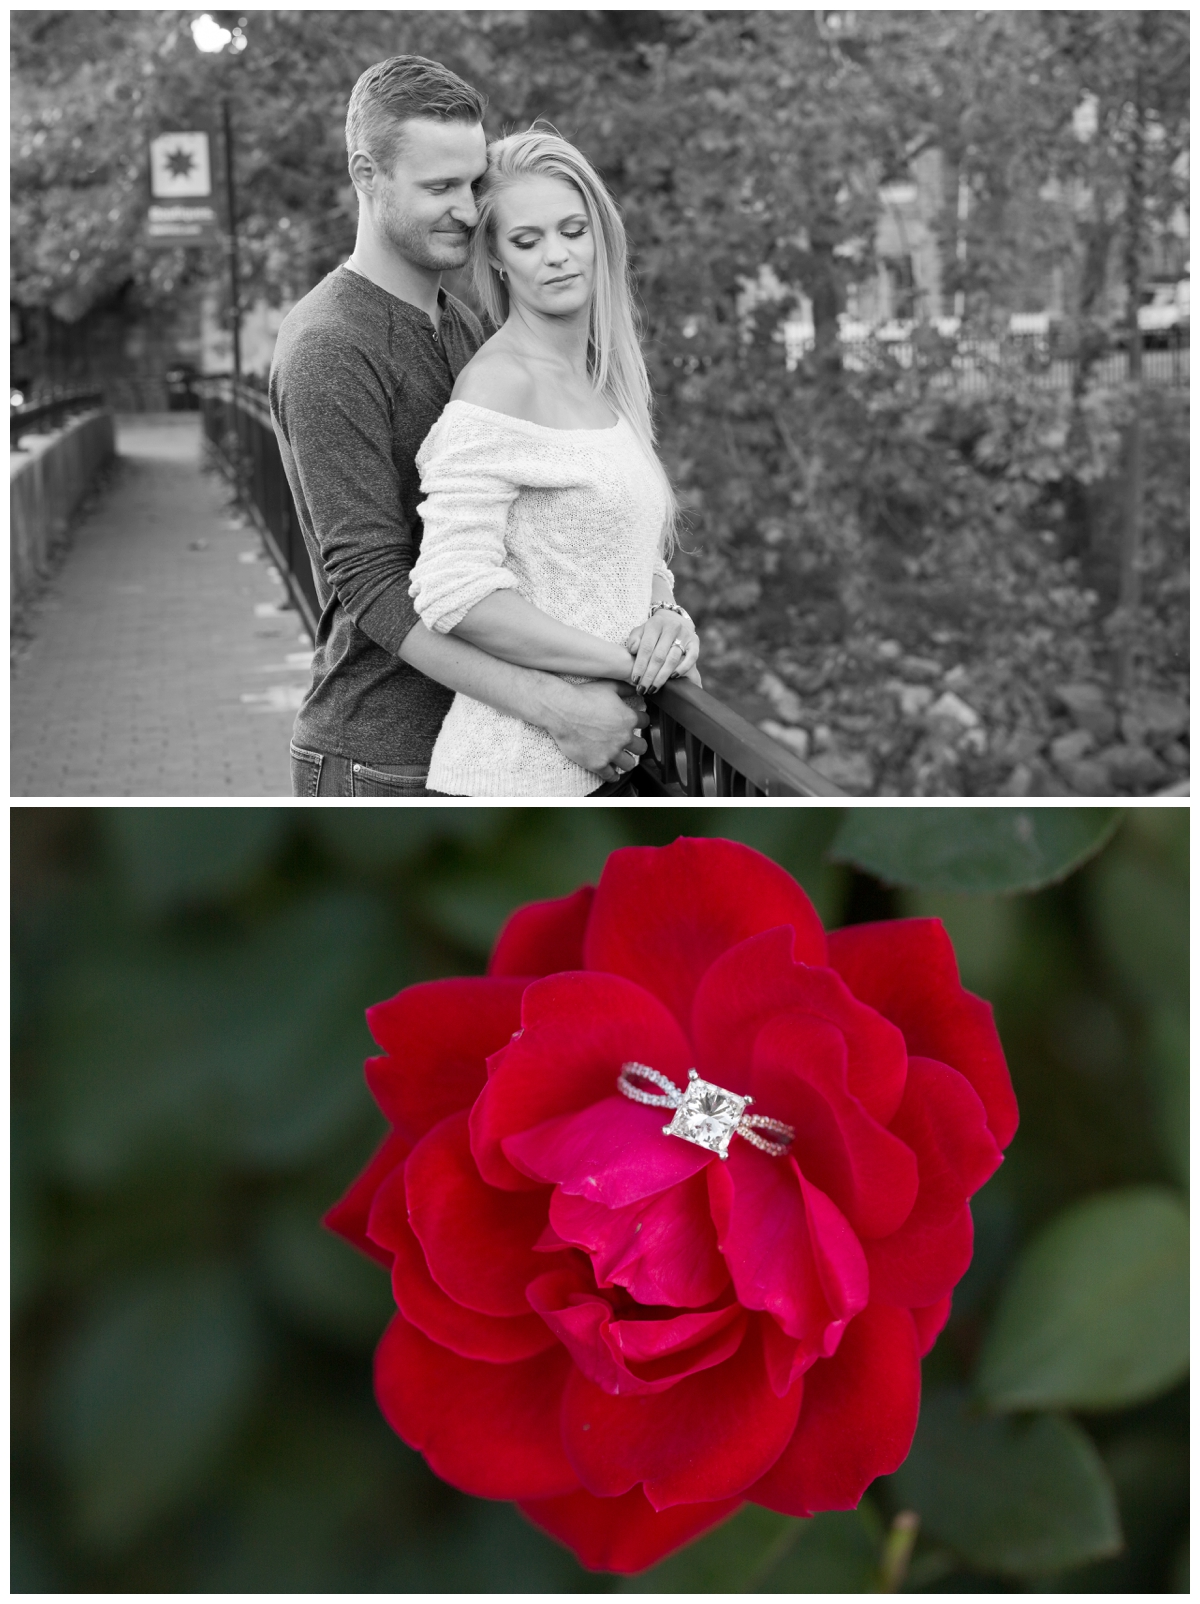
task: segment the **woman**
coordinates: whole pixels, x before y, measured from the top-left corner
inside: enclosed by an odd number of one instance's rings
[[[623,225],[615,205],[586,157],[551,130],[536,126],[490,145],[472,246],[474,283],[497,332],[462,370],[446,409],[419,449],[424,534],[410,589],[418,612],[430,629],[454,633],[501,659],[570,676],[628,681],[644,694],[678,674],[695,675],[698,644],[692,620],[675,603],[666,557],[671,548],[676,501],[654,450],[648,377],[635,332]],[[431,792],[456,795],[527,796],[622,794],[633,754],[598,777],[566,760],[546,732],[458,694],[435,745],[428,783]]]

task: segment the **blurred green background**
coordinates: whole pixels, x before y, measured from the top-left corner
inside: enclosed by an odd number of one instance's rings
[[[12,1586],[14,1591],[876,1591],[895,1513],[916,1509],[921,1531],[902,1585],[916,1591],[1187,1591],[1188,814],[1186,809],[741,809],[12,809]],[[380,1420],[371,1395],[371,1353],[391,1309],[387,1275],[320,1228],[319,1217],[361,1168],[385,1128],[362,1081],[366,1006],[424,977],[481,971],[499,924],[516,905],[594,880],[613,847],[667,843],[681,833],[733,836],[766,852],[802,881],[829,926],[915,912],[941,915],[954,937],[965,984],[994,1002],[1023,1116],[1004,1166],[975,1200],[976,1256],[926,1370],[921,1426],[906,1466],[872,1488],[859,1511],[800,1523],[755,1508],[636,1580],[590,1576],[507,1506],[472,1500],[440,1484]]]

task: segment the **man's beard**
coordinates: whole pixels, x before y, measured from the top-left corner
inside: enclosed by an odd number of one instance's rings
[[[396,210],[390,196],[384,195],[377,213],[377,225],[381,234],[407,260],[417,266],[436,271],[458,268],[466,264],[469,235],[464,230],[458,243],[446,233],[436,233],[415,223]]]

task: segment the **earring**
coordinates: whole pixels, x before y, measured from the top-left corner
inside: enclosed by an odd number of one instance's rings
[[[502,283],[503,282],[507,282],[507,273],[505,269],[501,268],[498,271],[498,275]]]

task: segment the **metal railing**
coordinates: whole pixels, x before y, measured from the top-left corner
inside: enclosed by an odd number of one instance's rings
[[[679,679],[647,699],[651,723],[647,733],[650,747],[634,776],[636,795],[665,797],[843,796],[842,791],[723,703],[691,682]],[[198,380],[204,433],[218,460],[235,485],[280,570],[293,601],[314,638],[319,610],[311,566],[273,430],[268,402],[262,393],[223,377]]]
[[[104,401],[104,393],[97,391],[67,390],[38,401],[10,408],[10,449],[19,449],[22,435],[33,432],[45,432],[62,426],[70,417],[101,406]]]
[[[251,515],[279,569],[292,600],[314,639],[320,610],[310,562],[274,432],[268,400],[261,392],[241,384],[235,392],[232,378],[207,378],[195,382],[200,394],[203,432],[220,464],[234,484],[245,510]]]

